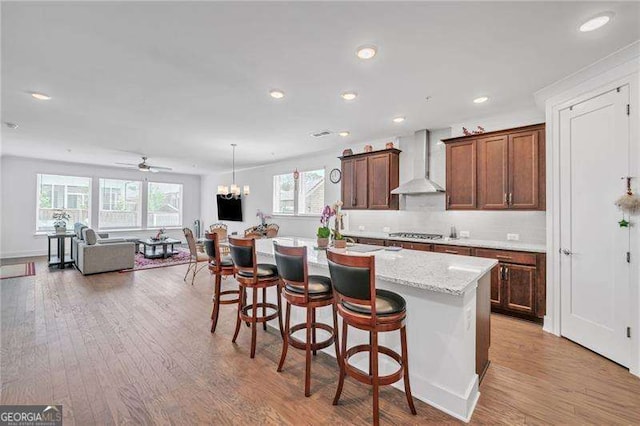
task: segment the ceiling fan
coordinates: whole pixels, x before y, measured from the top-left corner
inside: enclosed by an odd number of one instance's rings
[[[142,162],[138,164],[128,163],[121,163],[119,162],[114,164],[127,166],[130,168],[137,168],[139,171],[156,173],[160,171],[171,171],[172,169],[168,167],[156,166],[150,165],[146,163],[147,157],[142,155]]]

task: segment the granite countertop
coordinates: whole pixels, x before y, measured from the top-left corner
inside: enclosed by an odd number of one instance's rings
[[[455,295],[462,295],[476,284],[477,280],[490,271],[498,262],[492,259],[411,250],[389,251],[383,249],[365,253],[353,252],[348,249],[339,251],[355,255],[374,255],[376,259],[376,277],[386,281],[431,291]],[[328,269],[326,254],[324,250],[313,249],[316,243],[314,239],[294,237],[279,237],[272,239],[256,239],[256,250],[259,255],[273,256],[273,239],[283,245],[308,247],[308,263]]]
[[[435,240],[429,240],[410,238],[390,237],[389,233],[369,231],[348,231],[346,230],[341,233],[346,236],[355,237],[380,239],[398,241],[416,242],[449,245],[472,247],[530,252],[541,253],[546,253],[546,244],[527,243],[516,241],[505,241],[483,240],[464,238],[452,239],[446,238]]]

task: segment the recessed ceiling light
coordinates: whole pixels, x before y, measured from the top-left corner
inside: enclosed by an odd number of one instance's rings
[[[341,94],[341,97],[345,100],[349,101],[353,100],[358,96],[357,93],[353,92],[345,92]]]
[[[280,90],[274,89],[269,92],[270,96],[276,99],[280,99],[284,97],[284,92]]]
[[[588,20],[582,24],[578,29],[582,32],[589,32],[600,28],[608,23],[614,15],[613,12],[605,12],[593,17]]]
[[[346,137],[350,135],[350,132],[348,131],[343,131],[339,132],[339,134],[341,137]]]
[[[404,122],[405,121],[405,117],[400,116],[398,117],[393,118],[393,122],[398,123]]]
[[[15,129],[19,127],[20,126],[16,123],[10,122],[4,122],[5,126],[10,129]]]
[[[489,98],[485,96],[480,97],[476,98],[472,101],[477,104],[478,104],[486,102]]]
[[[42,93],[36,92],[32,92],[30,93],[32,97],[38,100],[50,100],[51,98],[51,96]]]
[[[360,59],[369,59],[373,58],[376,54],[377,53],[377,49],[375,46],[371,45],[365,45],[363,46],[358,47],[357,52],[356,51],[357,55]]]

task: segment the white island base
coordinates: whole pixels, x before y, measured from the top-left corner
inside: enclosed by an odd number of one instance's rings
[[[425,402],[463,421],[469,421],[479,396],[479,377],[488,365],[490,297],[490,271],[497,264],[496,260],[409,250],[394,252],[381,250],[363,254],[376,256],[376,287],[400,293],[407,301],[407,334],[410,377],[413,397]],[[309,274],[329,276],[325,252],[313,248],[315,241],[302,238],[275,238],[281,245],[308,245]],[[260,263],[275,263],[272,239],[257,240],[257,255]],[[379,343],[400,353],[400,332],[379,333]],[[348,347],[369,342],[368,332],[349,327]],[[380,374],[388,374],[399,368],[395,362],[381,353],[380,358]],[[351,357],[350,362],[364,371],[368,370],[368,355],[364,353]],[[291,307],[291,324],[303,323],[306,319],[304,309]],[[332,324],[331,308],[317,309],[317,321]],[[275,304],[275,289],[270,289],[267,298]],[[322,350],[335,358],[334,346]],[[399,381],[392,385],[404,392],[403,382]],[[318,340],[324,339],[324,331],[318,330]],[[268,324],[277,328],[277,319]]]

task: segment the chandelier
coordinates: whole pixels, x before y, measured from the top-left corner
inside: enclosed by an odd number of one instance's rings
[[[224,185],[218,185],[217,190],[217,194],[224,197],[228,199],[235,198],[240,198],[241,194],[240,186],[235,183],[235,151],[237,144],[231,144],[233,150],[232,159],[232,183],[230,186]],[[242,195],[248,196],[250,192],[249,185],[244,185],[242,189]]]

